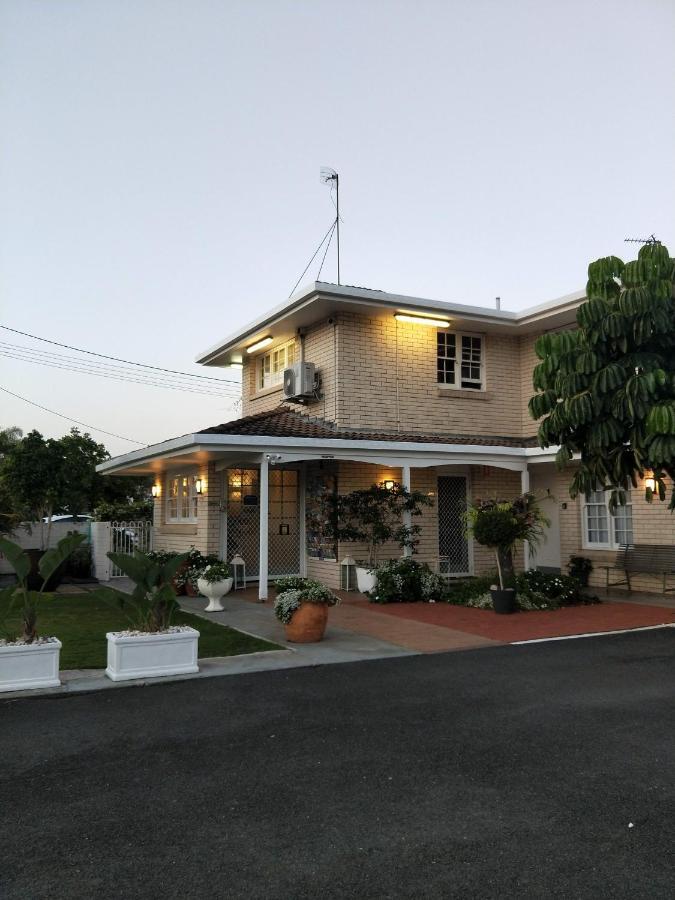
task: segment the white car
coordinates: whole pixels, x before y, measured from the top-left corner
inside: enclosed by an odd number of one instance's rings
[[[76,517],[70,514],[51,515],[51,522],[54,523],[59,522],[70,523],[89,522],[94,521],[94,517],[89,515],[79,515]],[[50,517],[44,517],[42,521],[47,524],[50,520]]]

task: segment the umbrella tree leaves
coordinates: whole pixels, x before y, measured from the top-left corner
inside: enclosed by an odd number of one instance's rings
[[[665,497],[666,477],[673,481],[675,474],[675,300],[674,289],[675,263],[665,246],[654,240],[641,247],[637,260],[626,263],[611,255],[589,264],[586,300],[578,309],[576,329],[539,336],[534,346],[539,362],[533,373],[534,394],[528,403],[531,417],[541,419],[537,436],[541,447],[558,446],[556,461],[562,468],[576,455],[581,458],[570,485],[571,496],[601,488],[611,492],[610,506],[625,503],[625,492],[637,484],[647,468],[654,470],[657,496]],[[671,491],[670,509],[675,508],[675,491]]]

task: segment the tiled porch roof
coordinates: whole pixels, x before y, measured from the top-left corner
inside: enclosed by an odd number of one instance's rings
[[[341,429],[326,420],[302,414],[286,407],[280,406],[272,410],[253,415],[201,430],[199,434],[211,434],[297,438],[335,439],[392,442],[404,442],[488,446],[500,446],[520,448],[537,446],[536,438],[526,438],[498,435],[473,435],[442,433],[410,432],[394,432],[362,430],[357,431]]]

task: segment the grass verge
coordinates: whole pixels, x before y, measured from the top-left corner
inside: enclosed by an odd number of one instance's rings
[[[60,669],[105,668],[107,660],[107,647],[106,632],[125,630],[131,626],[125,611],[84,594],[48,594],[40,603],[38,611],[38,633],[47,636],[57,636],[62,643]],[[186,612],[179,612],[174,623],[192,626],[200,632],[199,658],[230,656],[280,649],[277,645],[205,619]],[[8,630],[19,632],[19,618],[15,613],[6,622]]]

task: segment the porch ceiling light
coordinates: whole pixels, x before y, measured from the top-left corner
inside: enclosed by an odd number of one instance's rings
[[[442,328],[446,328],[450,326],[450,321],[446,318],[405,313],[396,313],[394,318],[398,321],[415,324],[419,324]]]
[[[273,340],[272,336],[267,336],[260,339],[251,345],[246,348],[246,352],[249,354],[253,353],[269,345]]]

